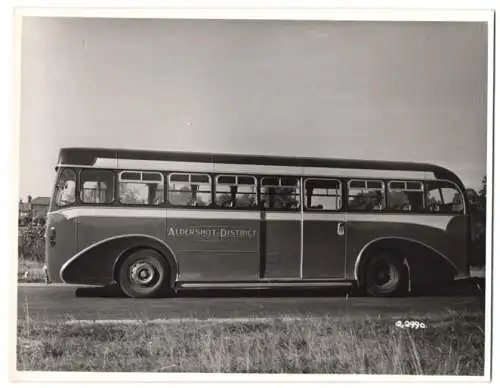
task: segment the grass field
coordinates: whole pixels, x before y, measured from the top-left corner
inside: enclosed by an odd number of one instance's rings
[[[72,323],[61,321],[32,321],[28,314],[19,318],[17,337],[17,369],[29,371],[109,371],[182,372],[286,373],[471,375],[482,376],[484,372],[484,310],[475,311],[445,311],[439,317],[435,315],[411,317],[425,323],[426,327],[417,329],[396,327],[395,320],[376,317],[334,317],[285,319],[269,319],[265,321],[231,322],[202,321],[196,322],[153,322],[137,324],[114,323],[102,324]],[[18,282],[45,282],[43,264],[28,260],[19,260]]]
[[[17,358],[17,370],[56,371],[122,371],[175,372],[308,373],[383,374],[468,375],[484,375],[484,312],[463,312],[449,311],[446,320],[428,318],[420,320],[428,327],[416,329],[396,327],[395,321],[370,318],[353,320],[348,318],[328,317],[289,320],[277,319],[261,322],[253,321],[233,323],[229,322],[200,321],[127,324],[121,323],[101,323],[35,322],[24,316],[18,323]]]

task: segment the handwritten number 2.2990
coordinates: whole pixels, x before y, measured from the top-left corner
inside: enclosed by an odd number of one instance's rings
[[[426,325],[422,322],[410,320],[401,321],[403,320],[399,320],[395,322],[395,326],[399,327],[400,328],[404,328],[421,329],[426,328]]]

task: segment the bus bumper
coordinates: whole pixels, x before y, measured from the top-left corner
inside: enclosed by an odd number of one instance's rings
[[[454,278],[455,281],[470,279],[471,278],[471,274],[470,267],[467,267],[467,268],[457,273]]]
[[[475,278],[485,278],[485,267],[470,267],[470,277]]]

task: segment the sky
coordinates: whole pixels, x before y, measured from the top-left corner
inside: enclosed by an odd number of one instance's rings
[[[470,187],[478,189],[486,170],[487,102],[487,24],[475,22],[260,21],[75,18],[50,18],[30,17],[23,20],[22,45],[20,141],[20,196],[50,196],[54,180],[54,168],[60,147],[98,147],[240,153],[427,162],[450,168]]]

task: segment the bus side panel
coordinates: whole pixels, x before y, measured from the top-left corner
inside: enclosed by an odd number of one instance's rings
[[[145,211],[138,209],[127,208],[129,209],[113,209],[112,214],[108,215],[99,215],[99,210],[96,209],[95,215],[84,215],[79,217],[77,221],[78,237],[77,242],[78,252],[92,245],[108,238],[118,237],[131,234],[136,235],[143,235],[155,237],[165,242],[165,209],[157,209]],[[104,271],[108,277],[112,272],[112,267],[117,255],[115,250],[100,252],[103,257],[98,257],[94,254],[84,256],[87,264],[80,268],[88,268],[88,274],[96,273],[97,269],[102,272],[102,263],[106,262],[109,267]],[[127,250],[129,247],[123,245],[123,250]],[[118,216],[119,212],[123,212],[123,216]],[[86,275],[81,273],[82,278]]]
[[[220,219],[173,218],[169,217],[167,221],[167,242],[174,252],[179,265],[179,280],[185,282],[194,281],[201,282],[224,281],[254,281],[259,278],[260,260],[259,229],[259,221],[255,219]]]
[[[429,253],[435,251],[449,259],[451,263],[447,262],[443,257],[436,256],[432,259],[437,259],[457,275],[466,271],[466,250],[467,238],[466,217],[446,215],[402,215],[392,216],[389,222],[384,215],[370,215],[364,216],[347,214],[347,277],[353,280],[356,261],[363,248],[372,241],[393,238],[421,245],[428,248]],[[431,255],[416,258],[418,263],[422,263],[422,268],[432,268],[430,259]],[[452,269],[455,265],[456,270]]]
[[[304,220],[303,277],[305,279],[324,278],[341,279],[345,278],[345,235],[339,235],[339,224],[344,222],[344,214],[336,214],[334,215],[329,215],[330,220],[323,220],[319,221],[314,219]]]
[[[264,277],[267,279],[300,278],[301,244],[301,228],[299,220],[276,220],[269,217],[265,222],[265,266]],[[266,219],[269,215],[270,214],[266,214]]]
[[[112,237],[130,234],[141,234],[155,237],[165,241],[165,220],[164,216],[160,216],[150,217],[146,216],[138,217],[132,214],[128,217],[110,216],[83,216],[78,218],[78,238],[77,245],[79,251],[99,241]],[[164,213],[161,209],[157,211],[161,214]],[[117,208],[116,212],[122,211]],[[127,213],[126,209],[124,212]]]
[[[60,269],[76,252],[76,223],[74,218],[68,218],[61,213],[48,213],[47,220],[47,224],[45,240],[46,240],[45,245],[46,261],[49,278],[51,282],[58,283],[62,282],[60,275]]]

